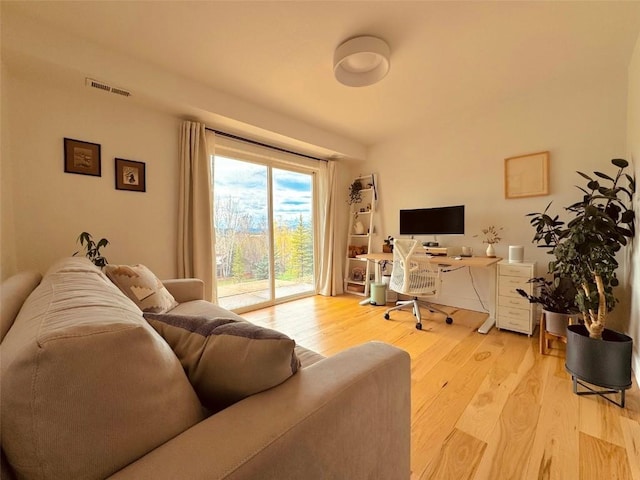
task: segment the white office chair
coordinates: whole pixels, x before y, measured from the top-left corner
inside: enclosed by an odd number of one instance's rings
[[[391,311],[398,310],[411,305],[413,309],[413,315],[417,318],[416,329],[422,330],[420,306],[423,306],[432,312],[437,312],[445,315],[447,324],[452,324],[453,320],[447,313],[439,309],[430,303],[418,300],[418,297],[434,297],[438,295],[441,282],[439,268],[430,262],[427,255],[413,254],[419,244],[415,239],[396,239],[394,243],[393,258],[393,265],[389,288],[401,294],[414,296],[412,300],[396,302],[396,306],[385,311],[384,318],[389,320]]]

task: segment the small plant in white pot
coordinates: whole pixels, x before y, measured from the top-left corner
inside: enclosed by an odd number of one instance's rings
[[[491,224],[489,227],[482,229],[483,243],[487,244],[486,256],[492,258],[496,257],[494,245],[495,244],[499,243],[502,239],[500,235],[500,231],[502,231],[502,227],[497,227]],[[474,235],[474,237],[478,237],[480,235]]]
[[[575,299],[576,291],[572,283],[569,279],[563,279],[555,275],[551,280],[544,277],[537,277],[529,280],[534,286],[534,290],[533,294],[529,294],[522,289],[515,289],[519,294],[528,299],[530,303],[535,303],[540,305],[545,313],[545,323],[546,331],[556,335],[566,336],[566,329],[569,323],[570,318],[576,315],[578,312],[574,299]]]

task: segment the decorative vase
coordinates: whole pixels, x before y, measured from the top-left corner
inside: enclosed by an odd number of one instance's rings
[[[590,339],[588,329],[583,325],[569,325],[567,329],[566,368],[572,376],[596,386],[621,390],[629,389],[632,385],[631,374],[631,359],[633,342],[632,338],[624,334],[605,328],[602,335],[602,339]]]
[[[355,223],[354,228],[354,232],[356,235],[360,235],[364,234],[365,231],[363,223],[360,221],[359,221]]]
[[[495,255],[495,250],[493,246],[493,244],[488,244],[488,246],[486,250],[486,256],[492,258],[493,258],[497,255]]]

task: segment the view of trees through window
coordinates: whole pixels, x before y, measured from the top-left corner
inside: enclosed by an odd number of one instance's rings
[[[312,175],[216,156],[214,160],[214,224],[216,236],[216,258],[218,299],[222,307],[236,309],[271,301],[274,299],[314,291],[314,250],[312,204]]]

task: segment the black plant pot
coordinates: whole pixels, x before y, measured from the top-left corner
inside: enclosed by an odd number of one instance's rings
[[[631,361],[633,341],[631,337],[621,333],[604,328],[602,340],[590,338],[587,328],[583,325],[568,325],[567,330],[566,369],[576,378],[597,386],[622,391],[631,387]]]

